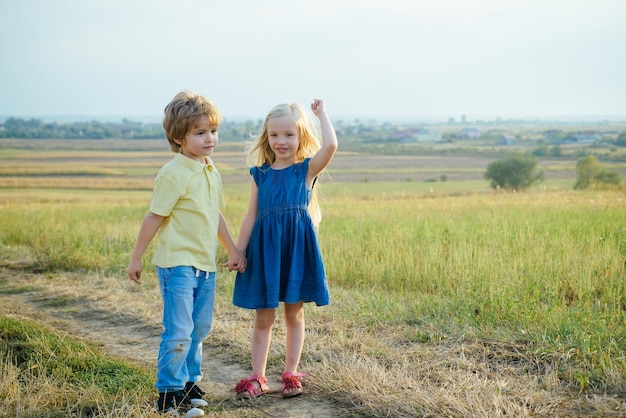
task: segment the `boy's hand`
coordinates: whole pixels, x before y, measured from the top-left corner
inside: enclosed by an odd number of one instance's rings
[[[142,282],[140,281],[142,269],[141,261],[137,262],[131,261],[128,266],[127,271],[129,278],[133,281],[138,284],[142,284]]]
[[[229,273],[230,272],[234,270],[239,272],[242,273],[244,272],[246,267],[245,263],[233,263],[227,262],[222,265],[222,266],[228,269]]]

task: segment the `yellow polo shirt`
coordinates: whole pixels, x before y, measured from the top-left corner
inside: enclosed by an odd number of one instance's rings
[[[206,165],[191,159],[179,153],[173,159],[163,166],[155,178],[150,211],[166,218],[158,232],[158,245],[152,261],[155,265],[164,268],[179,266],[191,266],[204,271],[213,272],[217,271],[216,258],[218,241],[217,237],[220,210],[224,205],[224,201],[221,178],[211,159],[206,156]]]

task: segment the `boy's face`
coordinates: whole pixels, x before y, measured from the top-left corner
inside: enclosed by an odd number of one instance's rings
[[[218,127],[210,125],[207,118],[203,116],[187,134],[184,139],[175,141],[181,146],[181,153],[191,159],[204,163],[205,161],[205,157],[210,156],[218,143]]]

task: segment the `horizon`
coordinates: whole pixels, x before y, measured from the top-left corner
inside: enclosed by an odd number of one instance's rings
[[[400,117],[396,116],[382,117],[340,115],[330,117],[334,123],[340,122],[366,122],[373,121],[377,123],[404,123],[441,124],[452,123],[456,124],[493,123],[512,121],[552,123],[626,123],[626,114],[624,115],[512,115],[460,115],[456,116],[418,115],[411,117]],[[40,120],[46,123],[75,123],[95,121],[102,123],[120,123],[124,120],[149,124],[161,124],[163,116],[150,115],[64,115],[0,115],[0,123],[3,124],[10,118],[25,120]],[[222,115],[223,121],[243,122],[261,120],[266,116],[253,116]]]

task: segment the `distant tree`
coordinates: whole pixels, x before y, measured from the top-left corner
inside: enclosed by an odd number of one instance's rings
[[[487,166],[485,178],[491,180],[491,187],[494,188],[512,189],[517,191],[522,190],[543,179],[543,171],[539,170],[537,166],[537,161],[533,157],[517,153],[509,157],[499,160],[494,161]]]
[[[626,131],[625,131],[618,136],[615,142],[616,145],[619,146],[626,146]]]
[[[547,155],[548,153],[548,146],[546,145],[541,145],[537,147],[532,151],[532,155],[538,157],[542,157]]]
[[[550,148],[549,155],[555,157],[561,157],[562,155],[562,147],[557,144],[558,145],[554,145]]]
[[[107,138],[163,138],[164,134],[162,126],[156,123],[146,124],[139,122],[133,122],[127,119],[123,119],[122,123],[102,123],[95,120],[88,122],[78,122],[62,124],[52,123],[47,123],[38,119],[23,120],[18,118],[11,117],[6,120],[4,124],[4,129],[0,130],[0,137],[9,138],[66,138],[70,139],[75,138],[100,139]]]
[[[576,166],[577,174],[577,180],[574,186],[574,189],[600,188],[620,185],[622,180],[621,175],[617,172],[613,172],[603,169],[601,165],[594,156],[588,156],[578,161]]]
[[[596,175],[595,180],[598,185],[604,185],[617,186],[621,184],[622,179],[620,173],[612,171],[602,170]]]
[[[576,165],[577,176],[577,180],[574,186],[574,189],[588,189],[596,175],[601,171],[601,167],[598,161],[595,156],[589,155],[579,160]]]
[[[557,144],[550,147],[546,144],[542,144],[533,149],[531,154],[536,157],[543,157],[547,156],[558,157],[562,156],[562,148]]]

